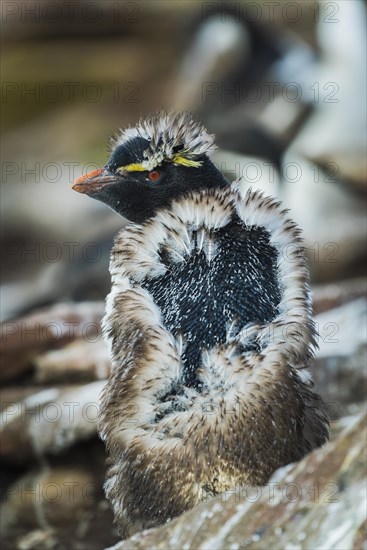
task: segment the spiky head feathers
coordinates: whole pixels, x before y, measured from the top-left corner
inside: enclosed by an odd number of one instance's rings
[[[114,148],[123,145],[145,143],[145,147],[140,147],[140,157],[138,161],[121,167],[121,169],[129,171],[138,171],[151,170],[165,162],[188,167],[198,167],[202,165],[201,157],[212,152],[216,148],[214,144],[214,135],[208,134],[205,128],[193,119],[190,113],[169,113],[159,112],[146,119],[140,120],[136,127],[124,129],[112,144]]]

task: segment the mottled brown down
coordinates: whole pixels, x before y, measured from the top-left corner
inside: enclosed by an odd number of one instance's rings
[[[100,432],[109,452],[109,466],[106,489],[121,535],[128,536],[140,530],[158,525],[178,515],[211,495],[233,491],[240,485],[263,485],[278,467],[300,459],[313,448],[322,445],[328,438],[326,409],[321,399],[312,389],[312,382],[305,369],[312,358],[316,342],[308,283],[308,272],[298,228],[276,201],[236,182],[227,190],[205,191],[187,196],[142,225],[130,225],[118,234],[111,258],[112,289],[107,301],[104,332],[110,347],[113,369],[101,399]],[[234,211],[246,225],[257,224],[266,228],[279,254],[278,268],[282,297],[279,315],[267,326],[246,327],[247,331],[256,331],[263,344],[261,353],[239,354],[238,349],[241,338],[246,339],[246,334],[213,349],[204,358],[197,373],[207,384],[203,394],[192,388],[185,388],[180,399],[180,409],[166,414],[167,401],[161,399],[181,380],[180,344],[164,327],[159,311],[148,292],[139,285],[144,278],[158,276],[164,269],[157,254],[161,247],[178,250],[184,258],[192,228],[200,227],[212,235],[214,228],[225,227]]]

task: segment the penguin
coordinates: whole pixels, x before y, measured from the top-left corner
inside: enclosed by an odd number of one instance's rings
[[[112,288],[106,300],[103,334],[109,346],[112,370],[101,397],[99,431],[108,451],[108,469],[105,487],[121,536],[126,537],[144,529],[163,524],[211,496],[235,491],[240,486],[263,486],[277,468],[298,460],[328,440],[328,418],[325,403],[315,391],[308,369],[317,347],[317,335],[313,318],[308,269],[300,230],[279,201],[251,188],[242,180],[229,182],[209,158],[215,147],[214,137],[188,113],[158,112],[140,121],[135,128],[126,128],[113,140],[111,154],[106,166],[76,180],[73,189],[103,202],[129,221],[117,235],[111,253],[110,269]]]

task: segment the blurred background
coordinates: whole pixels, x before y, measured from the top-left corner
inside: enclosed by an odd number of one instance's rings
[[[2,407],[4,412],[1,434],[2,537],[9,548],[30,549],[37,548],[103,548],[119,540],[112,526],[112,515],[103,496],[104,450],[96,435],[96,413],[99,394],[110,369],[99,326],[109,285],[108,260],[113,238],[125,221],[106,207],[69,189],[73,179],[107,162],[109,137],[157,109],[190,110],[217,138],[218,149],[213,160],[231,180],[242,176],[249,184],[281,199],[303,230],[310,265],[320,349],[313,368],[316,383],[330,406],[333,438],[356,420],[364,409],[366,374],[365,360],[366,342],[366,2],[362,0],[332,1],[265,1],[207,2],[191,0],[119,1],[5,0],[1,4],[2,32],[1,76],[2,136],[1,228]]]

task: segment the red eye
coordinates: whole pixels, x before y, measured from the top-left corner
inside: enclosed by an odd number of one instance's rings
[[[161,176],[160,172],[155,170],[150,172],[149,171],[148,178],[153,182],[155,182],[159,180]]]

